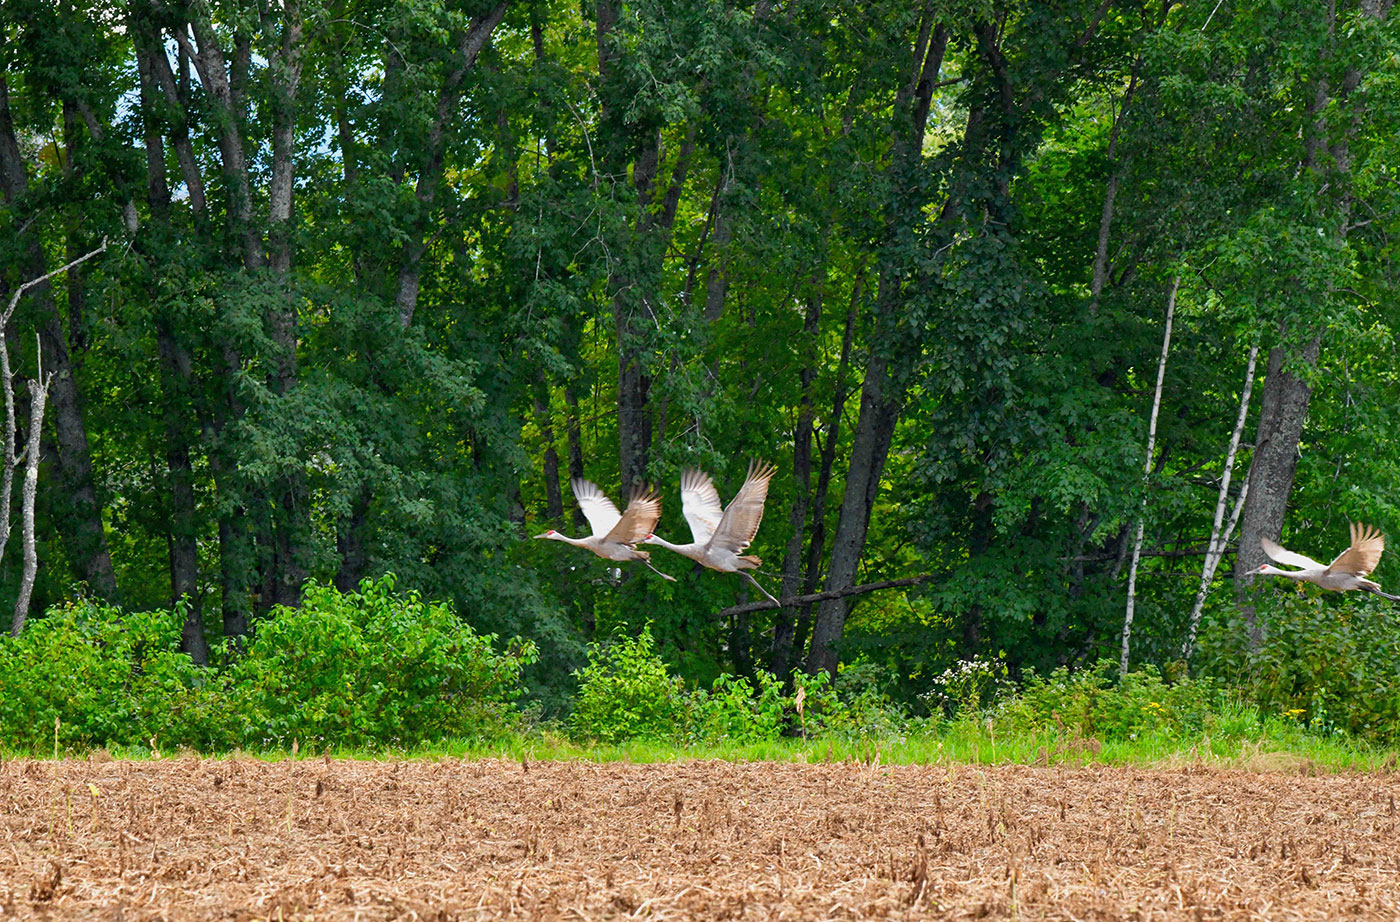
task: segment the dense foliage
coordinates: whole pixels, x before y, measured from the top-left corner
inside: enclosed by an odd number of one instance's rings
[[[190,747],[203,751],[304,747],[313,752],[329,747],[407,747],[466,738],[489,738],[515,728],[520,718],[512,704],[522,692],[521,669],[535,657],[534,645],[517,641],[497,653],[494,635],[476,635],[448,606],[394,593],[391,576],[344,595],[331,587],[310,586],[300,608],[274,608],[243,652],[220,649],[221,667],[198,667],[179,648],[182,610],[128,614],[87,601],[52,610],[16,638],[0,639],[0,745],[34,752],[92,746]]]
[[[545,713],[607,740],[631,726],[740,737],[770,736],[807,676],[823,674],[918,715],[986,709],[1007,683],[1116,660],[1219,681],[1268,706],[1382,738],[1396,732],[1395,614],[1379,599],[1298,598],[1280,581],[1252,581],[1262,535],[1327,560],[1354,518],[1400,534],[1396,431],[1400,205],[1400,24],[1389,0],[1344,0],[1321,7],[1257,2],[770,0],[721,4],[672,0],[7,0],[0,15],[0,299],[108,241],[108,250],[27,293],[8,326],[21,446],[39,374],[53,373],[40,439],[33,621],[1,653],[4,732],[31,747],[59,727],[60,741],[180,739],[207,746],[410,740],[489,725],[522,686]],[[587,476],[617,499],[644,480],[663,489],[662,535],[684,535],[676,486],[685,466],[708,470],[728,500],[752,457],[779,463],[754,552],[775,595],[831,594],[772,610],[729,611],[753,595],[736,576],[700,571],[658,549],[652,560],[678,583],[529,535],[585,529],[567,484]],[[25,583],[18,491],[0,550],[0,622]],[[42,656],[85,679],[66,697]],[[924,581],[866,595],[854,587],[919,575]],[[359,585],[392,572],[406,597]],[[618,630],[646,623],[632,647],[606,645]],[[507,655],[487,635],[530,639]],[[1376,578],[1400,586],[1393,553]]]

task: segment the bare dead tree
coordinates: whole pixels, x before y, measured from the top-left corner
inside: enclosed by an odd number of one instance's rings
[[[34,521],[38,467],[44,411],[53,372],[45,375],[42,368],[42,350],[38,349],[35,354],[38,365],[36,377],[29,381],[31,399],[29,432],[25,451],[25,476],[23,486],[21,516],[22,520],[23,568],[21,581],[17,595],[11,630],[12,636],[18,636],[26,621],[37,569]]]
[[[1151,472],[1158,416],[1160,407],[1166,365],[1169,352],[1175,305],[1180,283],[1179,272],[1173,280],[1168,299],[1163,341],[1153,398],[1143,478],[1145,487]],[[1134,618],[1136,578],[1144,531],[1147,499],[1145,491],[1136,527],[1135,537],[1130,564],[1128,590],[1124,625],[1121,638],[1120,673],[1125,675],[1128,670],[1132,622]]]
[[[31,399],[29,427],[25,447],[17,451],[18,431],[15,415],[14,379],[9,355],[7,334],[9,323],[20,301],[28,291],[104,252],[108,246],[105,236],[99,247],[61,267],[17,287],[0,319],[0,380],[5,402],[5,439],[4,458],[0,460],[0,560],[2,560],[11,532],[11,514],[14,471],[23,460],[26,466],[22,497],[22,538],[24,546],[24,569],[10,634],[18,636],[25,623],[37,567],[34,533],[34,510],[43,416],[52,374],[45,376],[42,371],[42,350],[36,351],[40,364],[38,374],[30,382]]]
[[[1249,487],[1249,479],[1245,480],[1231,513],[1228,524],[1222,531],[1222,527],[1236,455],[1248,414],[1260,343],[1256,341],[1250,348],[1244,386],[1241,395],[1239,409],[1224,463],[1210,540],[1203,565],[1201,581],[1191,611],[1187,638],[1183,646],[1182,657],[1187,661],[1192,654],[1205,601],[1209,587],[1230,537],[1238,521]]]

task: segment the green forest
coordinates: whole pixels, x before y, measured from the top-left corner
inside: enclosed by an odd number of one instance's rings
[[[7,421],[0,545],[0,673],[44,622],[100,611],[86,643],[114,651],[166,613],[172,682],[200,688],[199,669],[270,688],[272,637],[352,663],[380,644],[436,642],[471,654],[483,675],[449,680],[565,720],[614,637],[688,686],[786,700],[844,685],[916,716],[937,710],[959,668],[1017,684],[1052,674],[1215,683],[1278,713],[1386,740],[1400,734],[1400,616],[1388,599],[1257,575],[1265,539],[1326,562],[1347,547],[1351,521],[1400,537],[1400,361],[1400,21],[1389,0],[1297,4],[1246,0],[577,0],[4,0],[0,18],[0,267]],[[679,488],[686,469],[706,471],[727,503],[755,460],[776,466],[753,545],[760,586],[652,546],[650,563],[610,561],[533,535],[590,533],[570,481],[594,482],[620,506],[646,485],[661,496],[659,535],[688,541]],[[383,629],[344,646],[343,599],[379,604]],[[1400,592],[1400,564],[1386,554],[1370,578]],[[406,632],[387,596],[403,602],[431,631]],[[298,693],[268,691],[267,720]],[[24,656],[59,657],[37,637]]]

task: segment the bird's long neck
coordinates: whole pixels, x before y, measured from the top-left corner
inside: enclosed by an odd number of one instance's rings
[[[587,542],[587,538],[573,538],[556,532],[555,534],[548,536],[551,540],[558,540],[576,546],[584,546]]]
[[[1262,571],[1265,575],[1274,575],[1281,576],[1296,580],[1300,580],[1304,578],[1304,574],[1310,572],[1306,570],[1285,570],[1271,566]]]
[[[644,543],[657,545],[677,553],[688,555],[692,553],[693,545],[677,545],[670,542],[656,534],[652,534],[645,539]]]

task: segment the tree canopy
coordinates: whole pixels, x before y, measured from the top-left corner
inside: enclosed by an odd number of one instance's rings
[[[478,630],[531,637],[540,647],[531,687],[556,702],[596,636],[649,621],[659,648],[689,676],[830,670],[862,658],[892,672],[909,699],[956,659],[994,654],[1018,671],[1117,657],[1132,592],[1131,662],[1189,658],[1198,584],[1207,625],[1258,641],[1281,592],[1250,585],[1267,536],[1323,557],[1343,548],[1349,519],[1400,528],[1396,434],[1400,200],[1400,30],[1389,0],[1344,0],[1321,8],[1261,3],[755,0],[751,3],[512,0],[7,0],[0,26],[0,295],[111,241],[106,252],[27,292],[6,329],[18,385],[51,371],[38,490],[36,609],[78,592],[137,610],[187,600],[183,648],[201,662],[218,636],[243,637],[274,604],[296,604],[308,577],[349,589],[380,573],[453,605]],[[738,489],[751,458],[778,464],[754,548],[774,595],[828,598],[755,611],[750,584],[654,551],[677,583],[528,536],[583,528],[568,481],[585,476],[617,499],[644,482],[663,491],[662,534],[685,534],[677,484],[687,466],[711,472],[725,501]],[[0,593],[19,593],[21,561],[0,560]],[[867,595],[847,589],[916,575],[922,581]],[[1202,563],[1226,548],[1236,559],[1202,576]],[[16,387],[22,436],[30,391]]]

